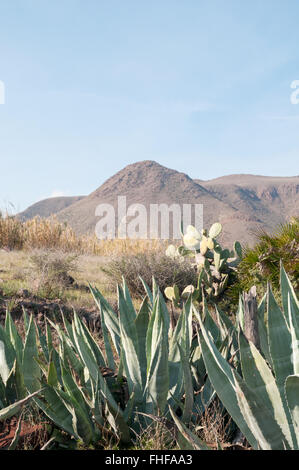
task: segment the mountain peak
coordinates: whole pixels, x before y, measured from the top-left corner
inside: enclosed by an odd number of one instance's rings
[[[110,178],[102,185],[93,192],[91,196],[102,197],[106,194],[112,194],[125,195],[131,192],[141,191],[147,193],[149,190],[153,193],[160,191],[166,186],[171,184],[175,192],[178,184],[183,188],[187,185],[195,185],[194,181],[187,175],[163,166],[156,162],[151,160],[145,160],[128,165]]]

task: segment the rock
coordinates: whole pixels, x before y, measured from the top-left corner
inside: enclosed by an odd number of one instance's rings
[[[30,296],[30,292],[26,289],[20,289],[17,294],[18,294],[18,296],[25,298],[31,297]]]

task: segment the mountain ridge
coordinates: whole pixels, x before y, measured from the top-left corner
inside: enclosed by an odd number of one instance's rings
[[[246,243],[252,243],[254,239],[253,233],[260,229],[271,230],[277,225],[284,222],[290,217],[298,214],[299,200],[299,176],[285,177],[240,174],[228,175],[209,180],[192,179],[189,175],[163,166],[153,160],[145,160],[127,166],[113,175],[89,195],[78,197],[55,213],[58,219],[69,224],[79,234],[94,232],[95,226],[99,218],[95,216],[95,210],[98,204],[103,203],[111,204],[117,210],[117,196],[126,196],[128,206],[132,204],[142,204],[148,209],[153,204],[203,204],[203,210],[204,226],[207,227],[217,220],[223,224],[223,232],[222,241],[231,244],[236,239]]]

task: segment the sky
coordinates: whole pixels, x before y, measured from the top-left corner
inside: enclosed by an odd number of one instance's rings
[[[299,79],[299,1],[293,0],[147,0],[0,0],[0,104],[0,140],[0,207],[13,207],[19,212],[38,200],[53,196],[89,194],[115,173],[129,164],[143,160],[154,160],[165,166],[184,172],[193,178],[208,179],[234,173],[245,173],[284,176],[299,175],[299,104],[291,103],[292,83]]]

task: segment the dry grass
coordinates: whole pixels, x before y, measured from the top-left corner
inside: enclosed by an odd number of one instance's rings
[[[212,402],[210,406],[206,408],[205,412],[202,414],[198,428],[199,435],[201,439],[213,448],[217,448],[218,444],[222,445],[227,443],[229,438],[229,429],[232,421],[228,414],[224,412],[223,408],[220,405],[217,399]]]
[[[0,313],[4,311],[7,306],[12,311],[21,310],[21,304],[30,311],[45,313],[49,310],[39,309],[38,304],[46,306],[48,302],[53,304],[57,303],[57,313],[59,313],[59,306],[68,310],[72,311],[73,307],[79,314],[84,311],[92,313],[98,311],[88,287],[88,282],[96,286],[111,303],[115,305],[116,299],[116,286],[110,287],[110,282],[100,268],[107,262],[107,258],[93,255],[79,255],[77,262],[78,267],[75,271],[69,270],[68,273],[74,279],[74,283],[68,286],[62,286],[52,292],[51,299],[47,297],[47,291],[38,287],[43,287],[39,279],[34,270],[30,259],[34,251],[8,251],[0,250]],[[62,254],[67,257],[72,256],[71,252]],[[50,287],[52,291],[55,285],[51,283]],[[33,278],[37,278],[35,283]]]
[[[136,435],[134,449],[137,450],[179,450],[173,437],[167,429],[162,423],[156,422],[152,422],[138,435]]]
[[[78,268],[77,263],[78,255],[61,252],[60,250],[48,250],[41,249],[37,250],[34,250],[30,257],[31,268],[30,272],[31,282],[35,293],[49,299],[59,297],[63,295],[64,291],[74,283],[74,279],[70,274],[70,272],[77,272]]]
[[[165,250],[168,243],[160,240],[123,239],[99,240],[95,235],[77,236],[71,227],[61,223],[54,217],[46,219],[36,218],[23,222],[12,216],[0,217],[0,247],[9,250],[51,249],[55,248],[67,252],[74,252],[84,254],[103,256],[126,254],[139,253],[150,250]]]

